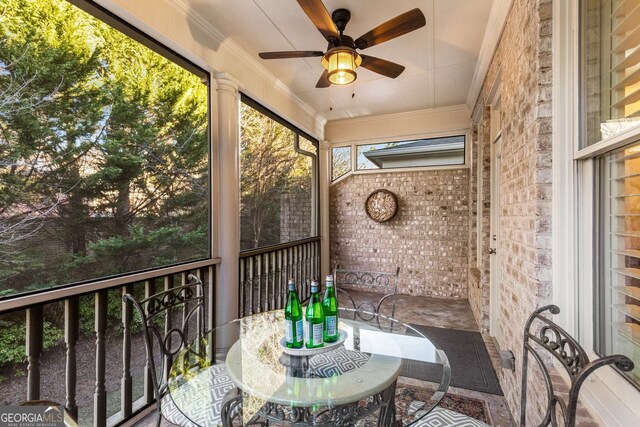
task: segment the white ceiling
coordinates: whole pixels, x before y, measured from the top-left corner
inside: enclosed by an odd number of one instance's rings
[[[323,70],[318,58],[267,60],[258,60],[304,102],[328,120],[393,113],[464,104],[471,85],[493,0],[323,0],[329,13],[339,8],[348,8],[353,16],[344,33],[356,38],[378,25],[413,8],[420,7],[426,18],[426,26],[403,36],[365,50],[366,54],[396,62],[405,66],[405,71],[396,79],[386,78],[363,68],[358,69],[356,84],[320,89],[314,87]],[[258,52],[292,50],[326,50],[326,42],[295,0],[187,0],[191,11],[197,13],[240,46],[250,55],[258,59]]]

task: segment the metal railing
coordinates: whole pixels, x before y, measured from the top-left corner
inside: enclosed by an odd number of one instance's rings
[[[283,308],[286,304],[287,290],[287,281],[291,278],[296,281],[301,301],[310,295],[310,283],[313,278],[318,278],[320,273],[320,246],[321,236],[242,252],[239,257],[240,317],[265,311]]]
[[[25,323],[26,376],[14,375],[0,380],[0,391],[6,387],[2,403],[14,404],[26,400],[52,399],[65,405],[68,411],[83,425],[102,427],[116,425],[128,419],[155,400],[150,369],[145,357],[139,318],[134,317],[131,302],[122,303],[122,295],[129,293],[145,298],[157,292],[187,283],[189,274],[197,274],[205,285],[206,326],[212,328],[214,319],[215,269],[220,260],[213,259],[98,282],[21,297],[0,304],[0,320],[10,324]],[[51,345],[51,336],[60,338]],[[20,364],[11,371],[22,369]],[[15,394],[8,397],[6,391]]]

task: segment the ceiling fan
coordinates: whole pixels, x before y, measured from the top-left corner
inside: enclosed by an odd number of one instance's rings
[[[422,27],[426,24],[425,16],[417,7],[394,18],[376,27],[355,40],[343,33],[352,14],[346,9],[337,9],[330,15],[321,0],[296,0],[312,22],[328,42],[327,51],[283,51],[258,53],[261,59],[282,59],[312,57],[322,57],[321,62],[325,70],[315,86],[319,88],[326,88],[332,84],[341,85],[348,84],[354,81],[357,76],[355,69],[360,66],[387,77],[396,78],[404,71],[405,67],[393,62],[371,56],[359,54],[356,49],[363,50],[398,37]]]

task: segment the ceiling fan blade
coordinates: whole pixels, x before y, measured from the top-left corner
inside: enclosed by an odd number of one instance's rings
[[[378,26],[355,40],[356,48],[363,49],[382,43],[420,28],[426,24],[426,18],[420,9],[415,8],[392,19]]]
[[[328,72],[329,71],[325,70],[318,81],[316,85],[316,88],[326,88],[330,86],[331,84],[329,80],[328,79]]]
[[[330,15],[321,0],[296,0],[312,22],[318,29],[325,39],[329,41],[332,39],[339,39],[340,35]]]
[[[325,52],[317,51],[277,51],[275,52],[265,52],[259,53],[259,57],[263,59],[284,59],[293,58],[316,57],[323,56]]]
[[[361,55],[362,59],[361,66],[369,70],[377,73],[387,77],[394,78],[398,77],[405,69],[405,67],[399,64],[393,62],[378,58],[366,55]]]

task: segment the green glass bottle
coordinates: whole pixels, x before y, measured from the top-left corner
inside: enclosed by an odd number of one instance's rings
[[[302,308],[296,291],[296,287],[294,282],[291,278],[288,282],[288,296],[285,308],[285,343],[288,348],[301,348],[303,345],[303,317]]]
[[[324,342],[335,342],[338,338],[339,333],[338,328],[338,303],[334,286],[332,275],[326,275],[326,286],[325,293],[322,305],[323,305],[324,320]]]
[[[319,291],[319,286],[317,281],[312,281],[311,286],[311,296],[306,309],[305,318],[305,346],[308,348],[315,348],[322,347],[324,342],[324,318],[322,304],[318,293]]]

